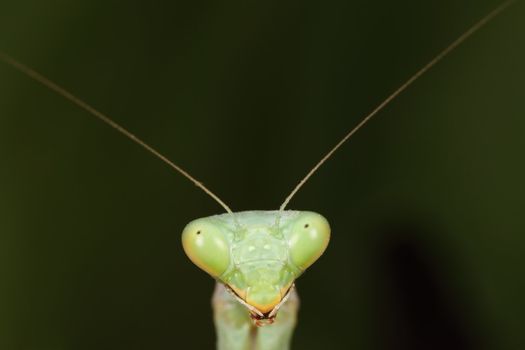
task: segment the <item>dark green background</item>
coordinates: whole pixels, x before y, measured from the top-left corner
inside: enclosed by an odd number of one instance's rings
[[[170,2],[108,1],[3,1],[0,5],[0,49],[56,81],[130,129],[208,185],[235,210],[275,209],[308,169],[362,117],[434,55],[500,2],[491,0],[449,1],[174,1]],[[332,223],[333,237],[327,252],[297,283],[303,301],[293,349],[520,349],[524,348],[525,186],[525,4],[518,3],[474,36],[382,112],[315,175],[291,203],[290,208],[322,212]],[[180,231],[191,219],[222,212],[219,206],[167,166],[76,107],[6,65],[0,63],[0,348],[9,350],[44,349],[212,349],[214,338],[209,302],[214,282],[185,258],[180,243]]]

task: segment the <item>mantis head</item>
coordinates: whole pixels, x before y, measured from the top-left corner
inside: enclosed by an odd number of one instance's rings
[[[258,321],[265,320],[272,321],[280,307],[287,299],[294,287],[294,280],[320,257],[328,245],[330,234],[330,228],[326,219],[319,214],[312,212],[286,211],[248,211],[236,213],[219,215],[194,220],[185,227],[181,238],[184,250],[192,262],[228,288],[238,301],[248,308],[253,318]]]

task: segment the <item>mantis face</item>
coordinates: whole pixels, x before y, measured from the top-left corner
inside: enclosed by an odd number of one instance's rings
[[[234,294],[238,301],[248,308],[253,318],[259,320],[272,320],[280,307],[286,300],[296,278],[320,257],[328,245],[330,234],[330,228],[326,218],[314,212],[288,211],[247,211],[237,213],[217,215],[198,219],[191,222],[186,226],[182,234],[182,242],[184,250],[192,262],[223,284]]]

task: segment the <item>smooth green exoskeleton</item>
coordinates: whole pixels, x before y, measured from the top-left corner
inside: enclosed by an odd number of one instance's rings
[[[327,247],[330,237],[330,227],[326,219],[318,213],[303,211],[246,211],[212,216],[191,221],[184,229],[182,235],[183,250],[196,265],[216,279],[218,283],[213,300],[219,349],[250,349],[254,343],[257,349],[286,349],[289,345],[296,318],[298,300],[293,281],[321,256]],[[252,334],[254,325],[259,326],[272,324],[260,329],[254,338]]]
[[[221,350],[287,350],[289,346],[297,315],[298,299],[293,282],[321,256],[327,247],[330,236],[330,226],[324,217],[316,213],[305,211],[290,211],[285,209],[291,199],[304,184],[332,154],[384,107],[455,48],[511,4],[511,0],[505,2],[470,28],[412,76],[343,137],[306,175],[296,186],[277,211],[247,211],[235,213],[219,198],[199,181],[153,148],[105,115],[40,74],[10,57],[0,52],[0,60],[10,65],[85,110],[162,160],[205,192],[225,209],[226,213],[195,220],[188,224],[181,235],[184,250],[193,263],[213,277],[217,282],[213,297],[214,319],[218,336],[217,347]]]
[[[234,292],[242,301],[251,306],[252,315],[261,319],[273,319],[278,311],[272,312],[288,294],[296,278],[324,252],[329,242],[330,228],[326,219],[317,213],[293,211],[248,211],[237,213],[219,215],[198,219],[188,224],[182,234],[183,247],[187,255],[195,264]]]

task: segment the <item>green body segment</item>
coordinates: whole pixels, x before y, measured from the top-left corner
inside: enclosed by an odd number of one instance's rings
[[[182,233],[182,241],[185,252],[194,263],[217,280],[218,285],[213,301],[219,349],[287,349],[295,323],[298,299],[293,287],[295,279],[301,275],[307,267],[317,260],[327,247],[330,235],[330,228],[326,219],[317,213],[297,211],[247,211],[237,213],[212,216],[195,220],[188,224]],[[264,327],[256,327],[264,324],[269,324]],[[242,344],[251,344],[248,348]]]
[[[290,349],[290,345],[297,318],[297,314],[299,303],[297,294],[294,290],[289,298],[286,302],[280,309],[274,323],[264,327],[259,327],[255,326],[244,306],[242,305],[228,292],[223,284],[217,282],[212,301],[214,313],[214,323],[216,328],[217,338],[217,350],[285,350]]]

